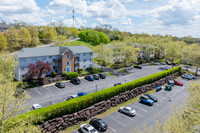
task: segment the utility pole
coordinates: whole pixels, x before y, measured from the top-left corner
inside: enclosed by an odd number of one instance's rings
[[[74,26],[74,16],[75,10],[72,11],[73,15],[72,17],[73,19],[73,28]]]

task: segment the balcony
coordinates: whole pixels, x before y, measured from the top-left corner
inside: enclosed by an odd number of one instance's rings
[[[62,66],[53,66],[54,71],[55,70],[59,70],[62,69]]]
[[[57,63],[61,62],[61,59],[53,59],[54,64],[55,63]]]
[[[80,58],[78,57],[74,57],[74,60],[79,62],[80,60]]]

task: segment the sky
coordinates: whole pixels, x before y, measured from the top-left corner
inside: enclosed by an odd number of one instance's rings
[[[64,25],[72,27],[73,25],[72,14],[72,10],[75,10],[75,27],[80,28],[81,26],[93,28],[104,24],[110,24],[114,28],[116,28],[121,31],[125,31],[133,33],[138,33],[159,34],[163,35],[167,34],[180,37],[186,36],[190,36],[200,38],[200,0],[0,0],[0,18],[9,23],[16,21],[20,22],[24,22],[28,24],[39,25],[46,25],[50,23],[50,22],[54,22],[58,25]]]

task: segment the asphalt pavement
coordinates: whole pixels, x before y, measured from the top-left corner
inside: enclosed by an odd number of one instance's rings
[[[185,104],[188,96],[188,92],[187,88],[189,84],[190,80],[181,79],[181,78],[178,80],[185,84],[182,86],[174,86],[172,90],[173,91],[168,91],[162,90],[158,92],[153,93],[154,96],[157,97],[158,101],[153,106],[149,106],[144,104],[139,101],[136,102],[129,105],[131,107],[135,110],[136,110],[136,114],[134,117],[130,117],[124,114],[118,112],[118,111],[111,114],[103,118],[102,119],[108,124],[108,128],[107,132],[110,133],[132,133],[134,132],[136,128],[140,130],[144,129],[144,124],[147,129],[151,126],[155,127],[156,125],[156,120],[158,120],[158,116],[162,119],[169,117],[174,106],[179,106]],[[71,133],[76,133],[79,131],[75,130],[77,131],[75,131]]]
[[[76,94],[81,91],[88,93],[92,93],[97,91],[111,87],[116,83],[120,82],[121,83],[129,82],[134,80],[140,78],[162,71],[161,69],[158,69],[162,66],[143,66],[143,68],[141,69],[134,69],[136,68],[129,69],[130,74],[127,74],[123,76],[117,76],[115,77],[111,76],[107,76],[107,78],[93,81],[88,81],[84,79],[81,79],[81,84],[79,85],[73,85],[72,83],[68,82],[66,83],[66,87],[62,89],[59,88],[54,85],[47,86],[43,86],[31,89],[26,90],[26,93],[30,99],[25,105],[25,106],[30,107],[34,104],[37,103],[41,105],[43,107],[50,106],[50,105],[65,101],[65,100],[69,95],[73,95]]]

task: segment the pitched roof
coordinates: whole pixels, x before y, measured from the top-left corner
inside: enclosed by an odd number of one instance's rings
[[[64,53],[63,52],[67,49],[65,48],[69,48],[74,54],[83,53],[94,52],[91,49],[86,46],[70,46],[66,47],[43,47],[29,48],[25,48],[21,49],[18,53],[17,51],[17,56],[20,58],[34,57],[43,56],[60,55]]]

